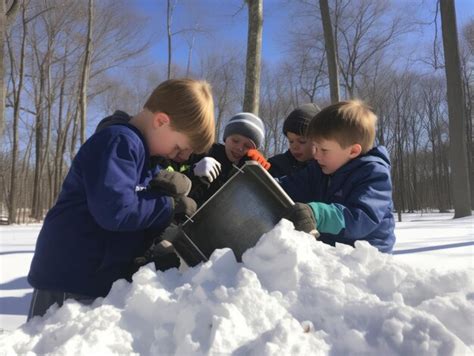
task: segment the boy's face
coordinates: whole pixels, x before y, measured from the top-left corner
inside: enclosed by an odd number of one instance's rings
[[[171,128],[169,118],[166,114],[160,113],[154,115],[151,131],[149,129],[147,139],[151,156],[159,156],[178,162],[182,162],[187,160],[192,152],[188,137],[182,133]]]
[[[305,137],[291,132],[287,132],[287,137],[289,145],[289,149],[291,153],[295,158],[298,162],[304,162],[309,160],[313,158],[314,154],[314,146],[312,141]]]
[[[249,150],[256,147],[252,140],[244,136],[238,134],[234,134],[228,136],[225,141],[225,150],[227,158],[233,163],[238,163],[246,154]]]
[[[314,159],[317,160],[324,174],[332,174],[345,164],[360,155],[361,151],[361,146],[358,144],[354,144],[344,148],[335,140],[317,139],[314,143],[315,150]]]

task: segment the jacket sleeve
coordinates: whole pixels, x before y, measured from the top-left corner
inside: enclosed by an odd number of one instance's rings
[[[276,178],[277,181],[291,198],[293,201],[298,202],[306,203],[310,201],[315,199],[315,194],[314,189],[318,182],[318,177],[321,176],[317,174],[315,164],[311,163],[305,167],[294,173],[283,177]]]
[[[141,142],[135,141],[125,135],[120,135],[106,138],[103,136],[90,143],[81,160],[81,170],[85,189],[88,208],[97,223],[106,230],[119,231],[125,231],[142,230],[146,228],[164,228],[170,222],[172,215],[172,202],[170,197],[162,196],[156,194],[138,186],[140,179],[139,167],[143,165],[145,153]]]
[[[364,168],[364,175],[356,181],[344,204],[332,203],[334,204],[314,203],[309,203],[316,217],[318,230],[322,233],[328,233],[352,240],[362,239],[371,234],[380,224],[392,206],[392,191],[390,173],[388,168],[379,164],[375,164]]]
[[[283,171],[280,166],[279,160],[276,158],[279,156],[276,156],[269,158],[268,161],[271,165],[270,169],[268,171],[272,176],[273,177],[277,178],[282,176],[284,175]]]

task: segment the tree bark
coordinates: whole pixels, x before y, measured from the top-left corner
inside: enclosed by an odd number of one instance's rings
[[[167,0],[167,36],[168,54],[167,75],[167,79],[171,79],[171,72],[172,52],[172,32],[171,28],[172,24],[172,18],[174,6],[171,2],[173,0]]]
[[[27,22],[25,16],[25,8],[23,5],[22,14],[22,19],[23,31],[21,41],[20,59],[18,78],[18,85],[14,91],[13,118],[13,129],[12,154],[10,187],[8,223],[12,224],[17,222],[17,205],[18,199],[17,195],[18,179],[17,175],[18,153],[19,139],[18,130],[19,116],[21,104],[21,96],[23,87],[25,54],[27,27]],[[14,58],[13,51],[10,45],[9,46],[10,59],[13,64]],[[12,64],[12,76],[14,72]]]
[[[5,91],[4,74],[5,70],[4,65],[4,45],[6,33],[6,21],[5,4],[5,0],[0,0],[0,49],[2,56],[0,59],[0,137],[3,133],[5,122]]]
[[[262,32],[263,28],[263,0],[247,0],[248,10],[248,31],[245,86],[244,95],[243,111],[247,112],[251,112],[258,116],[259,107],[260,85],[261,63]]]
[[[471,215],[470,189],[470,185],[467,167],[468,168],[466,146],[465,121],[465,111],[463,85],[461,74],[461,65],[459,53],[454,0],[441,0],[440,7],[445,65],[447,88],[449,119],[450,152],[451,180],[455,214],[454,218],[458,218]]]
[[[0,59],[0,137],[3,133],[5,122],[5,92],[4,73],[5,69],[4,64],[4,45],[6,33],[8,26],[14,20],[17,11],[19,7],[19,0],[13,0],[9,8],[7,10],[5,0],[1,0],[0,3],[0,52],[2,55]]]
[[[87,36],[85,53],[81,79],[80,98],[80,119],[81,129],[80,136],[81,144],[85,143],[86,135],[86,127],[87,105],[87,92],[88,82],[90,74],[91,57],[92,47],[92,32],[94,16],[94,0],[89,0],[88,5],[88,21]]]
[[[335,103],[340,100],[339,91],[339,83],[337,61],[337,50],[335,44],[329,8],[328,0],[319,0],[321,16],[323,25],[323,29],[325,41],[326,56],[327,60],[329,78],[330,88],[331,103]]]
[[[16,14],[20,5],[20,0],[13,0],[9,8],[5,8],[6,0],[0,0],[0,52],[2,55],[0,59],[0,136],[2,135],[5,127],[5,84],[4,80],[5,76],[5,64],[4,60],[5,56],[5,37],[7,33],[7,29],[10,24],[15,20]]]

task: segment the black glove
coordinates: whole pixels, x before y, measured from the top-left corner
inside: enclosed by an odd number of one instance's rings
[[[188,177],[181,173],[172,171],[161,170],[150,182],[149,185],[152,190],[157,191],[165,195],[173,197],[182,196],[182,195],[186,196],[190,192],[192,185],[191,181]]]
[[[173,218],[177,223],[183,222],[188,218],[186,217],[190,217],[195,213],[197,209],[197,204],[193,199],[183,195],[182,195],[172,198],[173,204],[173,210],[174,214]]]
[[[301,231],[308,233],[314,233],[317,227],[317,223],[313,212],[311,208],[308,204],[300,203],[296,203],[287,210],[282,217],[288,220],[293,222],[296,230]]]
[[[170,268],[178,268],[180,265],[180,261],[178,257],[175,253],[173,248],[171,244],[164,244],[164,241],[157,241],[152,244],[152,246],[145,252],[144,256],[142,256],[135,258],[134,262],[137,267],[140,267],[154,261],[155,267],[157,270],[164,271]]]

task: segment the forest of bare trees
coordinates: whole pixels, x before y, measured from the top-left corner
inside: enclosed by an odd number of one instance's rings
[[[249,21],[249,47],[210,51],[199,57],[191,54],[205,35],[194,23],[189,24],[188,61],[186,66],[179,66],[171,52],[181,30],[175,26],[173,10],[186,1],[168,1],[169,11],[152,15],[167,27],[168,36],[158,39],[169,47],[168,63],[136,65],[156,39],[145,34],[144,19],[132,12],[125,1],[95,0],[67,1],[63,0],[17,1],[8,0],[1,11],[0,24],[4,31],[3,58],[5,104],[3,130],[0,147],[0,215],[10,223],[40,220],[55,201],[68,168],[80,144],[89,136],[100,119],[118,109],[134,114],[139,111],[148,93],[163,79],[188,75],[206,79],[213,85],[217,129],[219,133],[229,116],[245,108],[258,113],[266,125],[265,155],[271,156],[286,149],[285,139],[281,132],[283,120],[294,107],[305,102],[314,102],[323,107],[336,98],[336,90],[328,72],[337,73],[337,95],[342,99],[360,97],[373,107],[378,117],[377,143],[385,145],[391,154],[395,209],[399,212],[454,209],[452,157],[450,153],[450,115],[441,31],[441,18],[435,1],[431,1],[433,21],[420,24],[397,10],[393,1],[345,0],[294,0],[284,10],[300,19],[300,26],[289,29],[285,40],[286,52],[278,62],[260,59],[261,24],[265,33],[265,16]],[[458,31],[464,119],[460,120],[465,138],[461,141],[467,155],[468,181],[474,182],[473,110],[474,94],[474,17]],[[401,56],[403,45],[421,27],[430,28],[436,36],[419,52]],[[242,0],[242,8],[260,17],[262,0]],[[328,29],[332,29],[333,48],[327,48]],[[322,17],[329,10],[331,22],[323,26]],[[125,79],[118,73],[125,65],[130,75]],[[474,204],[473,189],[464,192]],[[328,66],[327,53],[333,58]],[[8,12],[15,2],[17,9]],[[421,0],[419,6],[427,6]]]

